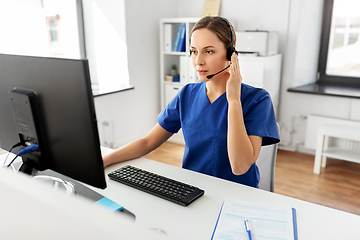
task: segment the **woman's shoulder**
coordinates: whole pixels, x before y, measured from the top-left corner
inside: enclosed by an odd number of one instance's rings
[[[202,88],[203,86],[204,88],[204,83],[202,82],[198,83],[188,83],[185,85],[184,85],[180,91],[181,95],[193,94],[200,91]]]
[[[197,90],[201,88],[205,83],[204,82],[200,82],[198,83],[188,83],[182,88],[189,90],[187,91]]]
[[[255,98],[253,97],[259,98],[270,97],[270,95],[267,90],[266,90],[262,88],[255,87],[244,83],[242,83],[241,90],[241,95],[245,98]]]

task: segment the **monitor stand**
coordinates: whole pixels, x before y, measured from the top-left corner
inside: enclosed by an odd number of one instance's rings
[[[23,162],[18,170],[20,172],[22,172],[31,176],[33,176],[33,178],[37,180],[51,185],[54,189],[59,190],[64,192],[68,195],[74,194],[75,192],[75,186],[71,182],[64,180],[59,177],[48,175],[38,175],[39,171],[35,168],[34,167],[34,163],[31,161],[29,161],[28,160]]]
[[[74,184],[71,183],[60,178],[51,176],[41,175],[37,175],[33,177],[34,179],[38,180],[47,184],[51,184],[55,190],[58,190],[65,191],[66,195],[70,195],[75,193],[75,188]]]
[[[24,164],[23,162],[14,162],[13,164],[16,170],[20,171],[21,168],[24,172],[28,172],[34,179],[38,180],[54,185],[54,188],[60,189],[69,192],[68,194],[79,195],[88,199],[91,201],[96,202],[102,199],[104,196],[88,187],[77,181],[64,175],[58,173],[48,169],[49,170],[39,171],[34,168],[31,169],[31,163]],[[128,218],[132,223],[136,219],[135,215],[124,207],[122,211],[116,211]]]

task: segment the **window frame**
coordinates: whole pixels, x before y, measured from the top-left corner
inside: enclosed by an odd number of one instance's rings
[[[76,9],[77,13],[78,29],[79,42],[80,54],[80,58],[84,59],[88,56],[86,56],[85,32],[83,11],[83,7],[82,0],[76,0]]]
[[[318,78],[317,83],[322,84],[340,85],[345,86],[353,86],[360,87],[360,77],[356,77],[336,75],[330,75],[326,74],[326,67],[328,55],[328,50],[330,38],[331,25],[333,9],[334,4],[334,0],[325,0],[324,3],[322,23],[321,37],[320,48],[319,58],[318,71]]]

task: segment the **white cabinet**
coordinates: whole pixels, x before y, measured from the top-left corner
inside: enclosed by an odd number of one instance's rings
[[[275,113],[277,113],[280,91],[281,67],[282,54],[277,54],[272,56],[256,57],[243,55],[239,55],[240,69],[243,80],[243,84],[244,83],[257,87],[266,89],[270,94],[273,102]]]
[[[164,102],[166,106],[176,95],[183,86],[178,84],[178,85],[173,84],[169,83],[165,83],[164,86],[164,92],[165,96],[164,97]]]

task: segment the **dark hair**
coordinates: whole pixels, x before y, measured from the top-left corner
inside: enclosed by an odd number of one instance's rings
[[[231,32],[226,21],[229,23],[233,32],[234,40],[233,38],[234,44],[234,48],[236,44],[236,38],[235,31],[232,25],[226,18],[214,16],[206,16],[202,18],[194,25],[190,34],[190,39],[193,33],[193,32],[200,29],[205,28],[215,33],[222,42],[224,43],[225,49],[229,48],[231,44]]]

